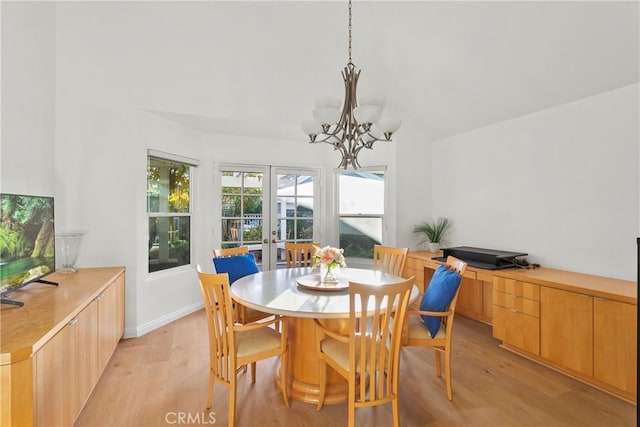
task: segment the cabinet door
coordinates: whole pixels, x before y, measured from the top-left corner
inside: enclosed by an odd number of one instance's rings
[[[636,395],[637,373],[637,306],[599,298],[594,298],[594,378],[607,384],[611,385],[635,396]]]
[[[483,290],[482,283],[473,279],[464,276],[460,284],[460,288],[456,305],[456,313],[478,320],[483,315]]]
[[[490,281],[485,281],[481,281],[483,293],[482,309],[482,313],[483,321],[489,323],[487,324],[492,324],[493,320],[493,297],[492,299],[493,291],[493,283]]]
[[[117,324],[114,337],[116,347],[118,342],[122,337],[124,333],[125,325],[125,277],[123,273],[117,280],[115,284],[117,297],[116,298],[116,316]]]
[[[593,376],[593,298],[586,295],[544,287],[540,288],[540,355],[554,363],[589,376]]]
[[[416,259],[411,257],[407,257],[403,274],[403,277],[406,278],[414,276],[415,282],[419,287],[421,292],[425,291],[424,290],[424,266],[422,260]]]
[[[493,316],[493,336],[498,339],[511,346],[525,351],[535,355],[539,355],[540,343],[540,327],[538,318],[524,313],[496,305],[494,305]]]
[[[98,365],[104,370],[122,334],[123,325],[122,321],[123,305],[123,295],[124,281],[117,279],[97,298],[98,306],[98,334],[99,338],[98,347]]]
[[[98,305],[96,301],[92,301],[77,317],[75,343],[76,355],[77,355],[75,367],[76,378],[75,383],[76,398],[73,413],[77,416],[88,399],[90,394],[100,375],[101,371],[98,366],[98,337],[97,333],[98,325]]]
[[[34,388],[35,402],[35,425],[42,425],[71,426],[75,418],[74,411],[76,407],[75,398],[76,394],[74,372],[76,361],[75,340],[77,319],[73,319],[41,348],[34,356],[35,370]]]

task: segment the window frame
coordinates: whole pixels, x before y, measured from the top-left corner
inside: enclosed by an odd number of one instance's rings
[[[389,174],[387,166],[371,166],[355,169],[342,169],[340,168],[334,169],[334,185],[335,191],[334,206],[334,210],[336,237],[338,243],[340,240],[340,223],[342,218],[372,218],[381,220],[381,244],[385,244],[388,239],[387,232],[387,225],[389,213],[389,207],[388,203],[389,197]],[[355,213],[343,214],[340,211],[340,176],[345,173],[352,173],[359,172],[382,173],[384,177],[383,182],[384,182],[383,189],[384,193],[383,198],[383,212],[380,214],[371,214],[365,213],[353,214]],[[347,257],[348,262],[347,263],[354,266],[359,265],[366,267],[372,264],[372,259],[365,258]]]
[[[188,212],[150,212],[148,198],[148,175],[145,183],[147,187],[145,194],[145,202],[147,237],[145,244],[148,249],[148,244],[150,237],[149,220],[152,218],[164,218],[189,217],[189,263],[179,265],[154,271],[149,271],[150,262],[149,249],[146,250],[147,267],[146,274],[151,277],[169,274],[180,271],[192,269],[195,264],[194,255],[195,240],[194,213],[197,211],[195,205],[195,184],[194,179],[196,175],[195,168],[199,166],[198,160],[178,155],[150,149],[148,149],[146,159],[146,172],[148,173],[149,164],[151,159],[161,160],[184,165],[189,168],[189,201]]]

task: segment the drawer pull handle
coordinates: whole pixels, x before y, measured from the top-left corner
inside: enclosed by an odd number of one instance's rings
[[[68,325],[72,325],[76,324],[78,320],[77,318],[74,318],[70,320],[67,324]]]
[[[605,298],[599,297],[595,297],[595,299],[599,301],[605,302],[608,300]]]
[[[588,298],[591,296],[584,294],[578,294],[579,296],[584,298]]]
[[[516,313],[519,311],[517,310],[512,308],[508,310],[510,310],[510,312]]]

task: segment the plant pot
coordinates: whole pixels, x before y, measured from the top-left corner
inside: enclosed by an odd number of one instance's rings
[[[435,242],[429,242],[428,245],[429,252],[438,252],[440,249],[440,244],[439,242],[433,243]]]

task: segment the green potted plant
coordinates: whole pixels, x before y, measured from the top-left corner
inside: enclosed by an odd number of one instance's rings
[[[435,221],[429,220],[414,226],[413,231],[415,233],[420,233],[424,235],[424,239],[420,243],[428,242],[429,252],[438,252],[440,249],[440,243],[442,242],[443,238],[450,229],[452,222],[447,218],[439,218]]]

